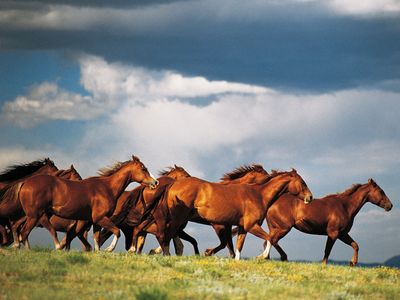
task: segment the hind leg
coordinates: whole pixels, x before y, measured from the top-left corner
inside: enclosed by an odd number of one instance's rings
[[[183,230],[183,229],[179,231],[178,236],[182,239],[191,243],[192,244],[194,249],[195,255],[199,255],[200,253],[198,248],[198,244],[196,240],[197,239],[195,239],[184,231]],[[183,246],[182,249],[183,251]]]
[[[56,250],[58,250],[62,249],[58,239],[56,230],[54,228],[51,224],[46,214],[43,214],[39,221],[40,224],[49,231],[52,237],[55,247]]]
[[[213,248],[209,248],[205,250],[205,256],[211,256],[215,254],[226,247],[227,243],[227,234],[224,225],[216,224],[211,224],[218,237],[220,241],[220,243],[217,247]],[[235,253],[231,253],[231,257],[234,257]]]
[[[263,258],[265,258],[269,257],[270,250],[272,246],[269,235],[264,231],[260,225],[256,224],[254,224],[248,231],[254,235],[260,238],[265,240],[267,243],[267,245],[262,255]]]
[[[38,224],[39,218],[40,217],[27,217],[26,221],[21,231],[21,242],[24,243],[26,242],[30,233],[34,227]]]
[[[97,220],[96,219],[96,224],[104,228],[109,231],[110,231],[114,234],[114,238],[110,245],[104,250],[111,253],[115,248],[117,243],[120,236],[120,231],[112,222],[108,217],[105,216],[99,220]],[[95,220],[93,220],[94,221],[95,223]]]

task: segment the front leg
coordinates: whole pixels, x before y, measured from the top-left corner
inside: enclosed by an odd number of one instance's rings
[[[93,223],[95,223],[99,226],[102,227],[111,232],[114,234],[114,238],[110,245],[104,250],[111,253],[115,248],[119,239],[120,235],[120,231],[118,227],[116,227],[108,217],[105,216],[100,219],[94,220],[93,219]]]
[[[357,243],[350,237],[348,233],[344,233],[339,236],[339,239],[345,243],[345,244],[349,245],[353,248],[354,252],[352,259],[350,262],[350,266],[354,266],[357,265],[358,261],[358,255],[359,247]]]
[[[238,229],[237,243],[236,247],[235,256],[235,260],[240,260],[241,252],[243,247],[247,232],[246,232],[242,226],[239,226]]]

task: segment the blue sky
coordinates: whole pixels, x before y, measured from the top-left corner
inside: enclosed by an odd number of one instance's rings
[[[361,1],[328,0],[242,1],[115,1],[111,6],[104,1],[85,1],[75,5],[69,1],[48,1],[1,2],[0,11],[0,167],[50,156],[60,168],[66,168],[73,162],[84,177],[94,175],[98,169],[117,160],[125,160],[133,153],[140,156],[153,173],[175,163],[183,166],[193,175],[215,181],[225,173],[244,163],[262,163],[266,169],[296,167],[317,197],[344,190],[354,183],[364,183],[372,176],[394,202],[394,208],[389,214],[367,203],[356,220],[352,233],[361,246],[360,261],[383,261],[400,252],[399,206],[400,128],[398,118],[400,111],[400,3],[396,0]],[[289,258],[319,260],[322,256],[325,239],[292,232],[282,243],[288,251]],[[189,229],[198,240],[203,249],[215,244],[214,233],[206,227],[190,225]],[[255,238],[250,238],[244,249],[244,256],[258,255],[262,243]],[[331,257],[338,259],[349,259],[353,251],[337,242]],[[35,242],[43,244],[50,244],[47,234],[38,230],[35,234]]]

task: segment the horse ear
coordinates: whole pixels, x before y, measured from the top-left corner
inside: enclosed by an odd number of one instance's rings
[[[175,163],[174,166],[175,169],[178,168],[178,167]]]
[[[70,169],[75,169],[73,165],[74,164],[71,164]]]
[[[371,178],[369,178],[368,181],[369,184],[376,185],[376,182]]]
[[[132,156],[132,160],[135,161],[139,161],[139,158],[137,156],[133,155]]]
[[[294,168],[292,168],[291,172],[295,174],[297,174],[297,170]]]

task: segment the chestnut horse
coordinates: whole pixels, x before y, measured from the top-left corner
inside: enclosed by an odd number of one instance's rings
[[[383,208],[387,211],[391,210],[393,205],[380,187],[371,178],[368,183],[354,185],[342,193],[326,196],[320,199],[316,199],[306,207],[302,202],[292,195],[284,195],[269,208],[266,218],[270,232],[270,243],[275,246],[293,227],[308,234],[327,235],[327,239],[323,263],[327,263],[329,255],[334,244],[337,239],[352,247],[354,251],[350,264],[352,266],[356,265],[358,261],[358,244],[350,237],[349,232],[352,227],[355,217],[365,203],[369,202]],[[281,256],[285,259],[287,258],[286,253],[282,250]],[[270,247],[269,243],[266,250],[269,251]]]
[[[109,219],[115,208],[117,199],[129,184],[134,181],[148,185],[152,188],[156,187],[158,183],[156,179],[152,177],[146,167],[140,161],[137,157],[132,156],[132,160],[117,163],[111,168],[106,168],[100,171],[100,176],[88,178],[81,181],[71,181],[52,176],[44,175],[34,176],[15,186],[14,192],[20,201],[27,218],[27,220],[21,231],[21,240],[25,241],[34,227],[45,213],[51,213],[61,217],[70,219],[91,221],[95,224],[113,232],[114,238],[111,244],[106,250],[111,252],[115,247],[120,235],[120,231]]]
[[[265,179],[268,174],[261,165],[254,164],[250,165],[240,166],[233,171],[224,175],[219,183],[220,184],[238,184],[243,183],[256,184],[266,180]],[[220,240],[220,245],[213,249],[207,249],[204,255],[209,256],[217,252],[222,249],[228,244],[228,248],[232,257],[234,256],[233,246],[231,232],[231,226],[227,226],[218,224],[211,224],[205,220],[198,218],[191,218],[190,221],[193,222],[212,226]],[[155,219],[151,226],[153,233],[156,234],[157,230],[157,218],[162,218],[165,216],[154,213]],[[179,230],[178,235],[188,241],[195,241],[195,239],[186,234],[183,230]],[[159,254],[163,252],[161,246],[156,249],[152,249],[150,253]],[[196,255],[197,243],[191,242],[195,249]],[[174,237],[174,244],[176,243],[177,237]],[[165,205],[163,202],[158,205]],[[162,209],[160,206],[156,209]],[[139,240],[138,243],[140,245]]]
[[[54,215],[49,218],[47,215],[43,215],[39,221],[38,227],[44,227],[49,231],[51,235],[56,249],[61,249],[61,247],[57,237],[57,231],[66,232],[73,229],[76,225],[77,222],[87,222],[85,221],[79,221],[61,218]],[[78,181],[83,179],[76,170],[72,164],[69,169],[56,171],[55,176],[65,179]],[[18,229],[24,224],[26,220],[26,215],[19,220],[13,223],[13,226]],[[14,243],[13,247],[18,248],[19,246],[18,235],[14,237]],[[82,242],[86,250],[88,245],[91,247],[87,240]],[[26,245],[28,249],[29,247],[28,239]]]
[[[7,191],[15,184],[31,176],[43,174],[54,175],[59,171],[52,160],[47,158],[42,160],[37,160],[27,164],[20,164],[9,166],[0,175],[0,227],[0,232],[2,232],[3,238],[2,240],[3,244],[8,244],[8,236],[4,227],[7,226],[12,233],[14,240],[18,240],[17,228],[12,224],[23,216],[22,208],[19,201],[12,201],[8,197]]]
[[[118,218],[120,221],[116,225],[125,233],[126,249],[130,252],[136,252],[140,254],[143,248],[147,233],[155,233],[156,229],[153,224],[149,224],[140,234],[138,237],[138,242],[134,244],[132,239],[134,230],[137,224],[141,223],[144,217],[150,216],[151,212],[155,207],[167,185],[181,178],[191,177],[184,168],[175,165],[174,167],[170,167],[160,173],[158,189],[150,190],[140,186],[129,192],[124,192],[118,200],[117,207],[112,218]],[[181,255],[183,252],[183,245],[178,236],[173,238],[177,255]],[[110,232],[102,232],[100,246],[110,236]],[[189,241],[192,242],[196,253],[197,246],[197,242],[189,236]],[[131,201],[129,207],[122,208],[125,204],[126,201]]]
[[[202,219],[212,224],[233,225],[239,225],[239,233],[235,258],[240,260],[240,252],[243,246],[246,233],[249,232],[266,241],[270,238],[261,226],[267,210],[280,195],[287,192],[297,196],[307,202],[312,201],[312,194],[304,181],[294,169],[290,172],[278,172],[268,177],[263,184],[233,184],[225,185],[209,182],[193,177],[182,179],[174,182],[165,195],[168,209],[164,211],[164,218],[160,218],[160,222],[158,226],[158,239],[163,249],[164,255],[169,255],[169,244],[170,240],[182,226],[193,217]]]

